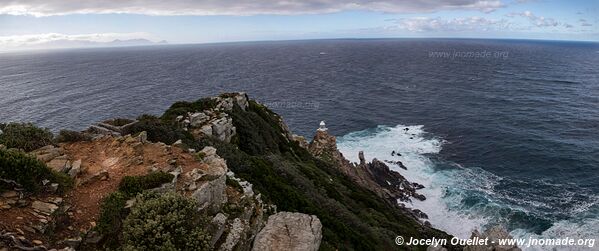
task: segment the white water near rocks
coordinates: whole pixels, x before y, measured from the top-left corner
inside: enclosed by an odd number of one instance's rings
[[[493,190],[503,178],[479,168],[466,168],[454,163],[441,163],[436,157],[441,150],[444,143],[448,143],[439,138],[429,134],[423,130],[423,126],[410,126],[398,125],[394,127],[384,126],[350,133],[338,138],[338,147],[345,157],[354,162],[358,162],[358,152],[363,150],[367,161],[376,158],[380,160],[401,161],[409,170],[405,170],[394,164],[387,163],[391,169],[399,172],[412,182],[416,182],[425,186],[420,192],[428,198],[424,201],[415,200],[407,206],[420,209],[427,214],[432,225],[460,238],[468,238],[475,229],[484,230],[488,225],[506,221],[498,211],[504,210],[521,211],[526,212],[526,209],[515,205],[507,205],[498,198],[502,197]],[[535,234],[519,228],[512,229],[511,234],[517,238],[596,238],[596,231],[599,227],[599,220],[584,220],[577,223],[575,219],[556,222],[541,234]],[[474,193],[480,195],[488,201],[484,206],[477,205],[473,206],[466,205],[468,196]],[[523,247],[523,250],[547,250],[553,248],[547,246]],[[587,247],[581,248],[568,247],[564,249],[557,250],[591,250]],[[401,155],[392,156],[393,150]]]

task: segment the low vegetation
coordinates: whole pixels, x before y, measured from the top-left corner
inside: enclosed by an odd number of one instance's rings
[[[124,250],[208,250],[210,247],[210,235],[203,229],[207,222],[196,211],[197,206],[194,200],[175,193],[155,194],[157,193],[146,193],[136,196],[136,203],[123,223],[123,230]]]
[[[156,188],[163,184],[171,181],[175,177],[171,174],[162,172],[153,172],[143,176],[126,176],[121,181],[118,191],[112,193],[103,200],[100,209],[100,214],[97,228],[98,232],[104,235],[104,246],[111,247],[121,246],[122,240],[123,219],[128,215],[129,210],[125,208],[127,201],[132,198],[148,189]]]
[[[82,132],[75,131],[69,130],[61,130],[57,136],[56,135],[55,142],[58,143],[66,143],[83,141],[87,141],[91,140],[90,136]]]
[[[190,102],[182,101],[174,103],[161,117],[164,121],[174,121],[178,116],[187,114],[189,112],[201,111],[212,108],[216,107],[216,101],[210,98],[203,98],[194,102]]]
[[[53,143],[53,134],[48,129],[36,127],[36,126],[30,123],[11,123],[7,124],[0,124],[0,144],[4,145],[8,148],[14,148],[21,149],[28,152]]]
[[[124,192],[127,196],[131,197],[148,189],[159,187],[161,185],[172,181],[174,177],[172,174],[163,172],[154,172],[147,175],[141,176],[127,176],[122,179],[119,186],[119,191]]]
[[[15,182],[24,189],[31,192],[39,192],[42,187],[42,181],[47,180],[52,183],[58,183],[60,192],[73,186],[73,180],[65,174],[56,172],[51,170],[42,162],[27,154],[17,150],[0,150],[0,177],[4,180],[10,180]],[[2,186],[6,186],[5,182],[1,182]]]
[[[138,123],[134,124],[129,128],[124,131],[123,134],[129,134],[134,135],[146,130],[148,136],[148,140],[155,142],[162,142],[166,144],[172,144],[180,139],[184,139],[193,140],[193,136],[188,133],[170,122],[165,121],[151,115],[143,115],[138,118]]]

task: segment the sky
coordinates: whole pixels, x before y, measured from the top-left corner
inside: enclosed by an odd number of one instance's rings
[[[402,38],[425,37],[533,39],[592,41],[599,41],[599,1],[594,0],[420,0],[256,0],[39,0],[0,0],[0,51],[26,49],[120,45],[127,45],[128,39],[130,44],[156,42],[175,44],[245,41],[343,38]]]

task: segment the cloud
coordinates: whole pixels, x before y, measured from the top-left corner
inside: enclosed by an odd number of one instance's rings
[[[0,51],[18,50],[27,49],[39,49],[62,48],[85,47],[116,46],[136,45],[151,44],[153,37],[151,34],[140,32],[134,33],[105,33],[83,34],[78,34],[72,35],[56,33],[35,34],[4,36],[0,36]]]
[[[443,31],[483,31],[492,30],[508,26],[509,24],[503,19],[500,20],[483,18],[484,17],[472,17],[447,19],[424,17],[404,18],[395,20],[398,29],[414,32]]]
[[[530,22],[532,24],[537,27],[543,28],[544,27],[557,27],[561,25],[562,25],[567,28],[569,28],[573,27],[572,25],[565,23],[561,23],[556,20],[552,18],[546,18],[542,16],[538,16],[534,14],[530,11],[526,11],[522,12],[516,12],[507,14],[506,16],[511,17],[522,17],[527,18]]]
[[[585,19],[579,19],[579,22],[581,26],[588,26],[586,27],[590,26],[594,26]]]
[[[44,16],[74,14],[89,14],[126,13],[152,15],[245,15],[268,14],[290,15],[297,14],[329,13],[350,10],[360,10],[399,13],[430,12],[442,10],[475,10],[485,12],[491,12],[504,6],[500,0],[445,0],[441,1],[423,0],[399,1],[395,0],[356,0],[352,1],[338,0],[172,0],[168,1],[160,0],[65,0],[0,0],[0,14]]]

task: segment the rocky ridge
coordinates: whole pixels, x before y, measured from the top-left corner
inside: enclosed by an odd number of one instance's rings
[[[385,199],[394,204],[398,201],[408,202],[412,199],[425,200],[425,196],[418,193],[417,190],[424,188],[422,185],[410,182],[403,176],[399,173],[390,169],[385,163],[375,158],[370,162],[366,162],[363,151],[359,153],[360,163],[352,163],[344,157],[342,153],[337,148],[335,136],[329,134],[327,130],[317,130],[313,140],[309,143],[308,148],[313,155],[326,161],[330,161],[337,164],[335,166],[342,172],[349,176],[358,184],[370,190]],[[416,218],[428,218],[424,213],[419,210],[415,209],[410,211]]]
[[[175,192],[194,199],[198,204],[197,212],[209,216],[210,247],[215,250],[318,250],[322,244],[324,225],[316,215],[276,211],[278,206],[264,202],[259,191],[255,191],[252,183],[236,176],[225,159],[219,156],[217,147],[207,146],[192,150],[180,140],[171,145],[150,141],[146,132],[141,132],[135,135],[121,135],[126,130],[118,126],[99,126],[103,129],[93,127],[85,132],[87,140],[45,146],[30,153],[55,171],[67,174],[75,179],[75,187],[64,195],[57,194],[59,184],[47,182],[44,186],[44,193],[37,195],[27,194],[18,189],[5,192],[0,197],[0,248],[28,250],[49,250],[53,249],[76,250],[94,249],[103,237],[95,229],[101,201],[111,192],[115,191],[123,177],[142,175],[155,172],[166,172],[173,175],[175,179],[152,190],[159,192]],[[367,189],[419,222],[415,229],[424,234],[434,229],[421,220],[427,217],[423,212],[399,206],[396,201],[425,200],[423,196],[416,191],[423,186],[409,181],[399,173],[392,170],[382,161],[375,159],[368,163],[361,152],[359,158],[361,163],[350,163],[337,149],[336,138],[325,130],[318,130],[310,144],[301,136],[293,135],[280,116],[275,116],[277,127],[281,129],[281,135],[289,142],[295,142],[317,158],[329,163],[359,186]],[[241,111],[249,111],[250,101],[245,93],[233,93],[210,98],[211,106],[199,111],[192,111],[176,117],[176,123],[197,140],[209,138],[228,143],[237,142],[239,135],[231,112],[239,107]],[[134,205],[135,201],[129,200],[127,207]],[[134,125],[137,121],[131,121],[126,127]],[[272,158],[275,163],[280,159]]]

